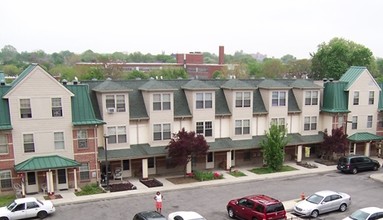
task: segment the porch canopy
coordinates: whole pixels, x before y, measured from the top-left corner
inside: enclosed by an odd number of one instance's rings
[[[383,136],[379,136],[368,132],[358,132],[346,138],[350,141],[355,142],[361,142],[378,141],[383,140]]]
[[[37,171],[52,169],[62,169],[72,167],[78,167],[82,165],[78,162],[74,160],[56,155],[51,155],[49,156],[41,156],[33,157],[18,164],[15,167],[16,172]]]

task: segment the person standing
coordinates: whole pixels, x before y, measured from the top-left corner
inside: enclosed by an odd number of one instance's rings
[[[162,195],[158,190],[155,196],[154,195],[154,199],[156,203],[157,204],[155,204],[157,212],[161,213],[162,209],[162,203],[163,197]]]

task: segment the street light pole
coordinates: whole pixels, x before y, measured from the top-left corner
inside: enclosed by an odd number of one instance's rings
[[[108,169],[109,171],[108,161],[108,157],[107,144],[107,140],[109,136],[105,135],[104,136],[104,150],[105,160],[105,164],[106,172],[105,170],[106,185],[106,189],[108,192],[109,188],[109,174]]]

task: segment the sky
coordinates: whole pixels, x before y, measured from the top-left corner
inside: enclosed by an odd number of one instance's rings
[[[370,49],[375,57],[383,58],[383,30],[382,26],[383,16],[383,1],[379,0],[217,0],[195,0],[191,1],[173,0],[38,0],[2,0],[0,8],[0,50],[6,45],[12,45],[20,53],[25,51],[30,52],[41,50],[49,54],[66,50],[79,54],[87,50],[99,53],[125,52],[130,53],[137,52],[154,54],[163,54],[198,52],[207,52],[218,54],[219,46],[224,46],[225,54],[233,54],[241,51],[248,54],[259,53],[276,58],[289,54],[299,59],[310,58],[310,54],[315,53],[318,49],[318,45],[329,42],[334,37],[342,38],[362,45]]]

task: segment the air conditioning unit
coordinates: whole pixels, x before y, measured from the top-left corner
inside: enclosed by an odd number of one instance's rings
[[[107,108],[107,112],[110,113],[114,113],[115,112],[115,108]]]

